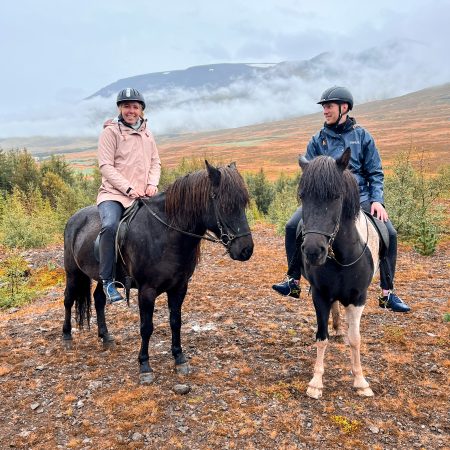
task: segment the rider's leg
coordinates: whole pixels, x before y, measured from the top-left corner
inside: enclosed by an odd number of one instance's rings
[[[100,233],[99,248],[99,276],[102,281],[105,294],[108,301],[113,302],[123,300],[122,296],[117,290],[114,284],[115,245],[115,238],[118,226],[124,209],[120,202],[108,200],[99,204],[98,208],[102,226]]]

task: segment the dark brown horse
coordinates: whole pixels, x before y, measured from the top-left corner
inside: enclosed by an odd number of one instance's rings
[[[354,387],[361,396],[372,396],[373,393],[363,375],[360,360],[360,320],[366,301],[368,287],[378,267],[379,240],[376,230],[360,209],[358,186],[352,174],[347,168],[351,149],[347,149],[338,160],[325,156],[320,156],[309,162],[303,158],[299,161],[303,171],[299,186],[299,196],[302,202],[303,232],[302,253],[303,257],[301,270],[303,275],[311,285],[312,296],[317,318],[317,357],[313,376],[306,393],[313,398],[321,398],[323,388],[324,356],[328,341],[328,321],[332,308],[334,323],[337,328],[336,312],[339,301],[345,308],[348,325],[348,339],[351,349],[352,372],[354,379]]]
[[[131,276],[138,293],[140,316],[141,348],[139,354],[140,374],[141,382],[149,382],[153,380],[152,370],[149,364],[149,341],[153,331],[153,314],[156,298],[163,293],[167,293],[172,335],[171,349],[178,373],[189,373],[189,367],[181,346],[181,307],[187,291],[189,281],[195,269],[199,254],[199,245],[208,229],[217,237],[206,237],[223,244],[232,259],[246,261],[252,256],[253,242],[245,212],[249,199],[247,189],[234,163],[225,167],[215,168],[206,162],[206,169],[189,174],[177,180],[164,192],[145,200],[131,222],[124,242],[120,250],[123,260],[117,267],[116,279],[125,284],[125,275]],[[63,327],[63,340],[71,340],[71,307],[76,304],[77,322],[80,327],[90,319],[91,291],[91,280],[99,280],[98,264],[94,255],[94,242],[100,230],[100,221],[96,206],[81,209],[70,218],[66,226],[64,238],[64,261],[67,279],[65,293],[65,319]],[[105,306],[106,302],[101,283],[97,283],[94,295],[99,337],[106,343],[112,340],[107,328],[105,318]]]

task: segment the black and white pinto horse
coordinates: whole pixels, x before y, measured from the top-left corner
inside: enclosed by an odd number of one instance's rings
[[[328,341],[328,323],[331,309],[333,313],[333,327],[339,328],[339,302],[344,306],[348,328],[347,338],[351,349],[351,362],[355,388],[361,396],[373,396],[373,392],[363,375],[360,359],[360,320],[366,302],[367,290],[378,267],[379,261],[379,240],[377,232],[372,224],[361,211],[358,188],[355,178],[347,168],[350,156],[350,149],[346,149],[338,160],[325,156],[320,156],[308,162],[304,157],[300,158],[299,163],[303,171],[299,186],[299,195],[302,205],[303,215],[302,274],[310,284],[317,320],[317,330],[316,337],[317,355],[313,377],[309,383],[307,395],[317,399],[321,397],[323,388],[324,356]]]
[[[215,168],[206,162],[206,168],[178,179],[163,192],[145,201],[129,225],[124,244],[120,250],[123,262],[117,266],[116,280],[125,283],[125,275],[131,276],[138,291],[140,318],[141,347],[139,354],[140,378],[142,383],[153,382],[153,371],[149,363],[149,341],[153,331],[153,315],[156,298],[163,293],[167,293],[172,339],[171,347],[177,373],[189,373],[189,367],[181,346],[181,307],[187,291],[189,281],[198,262],[201,238],[205,238],[223,244],[232,260],[247,261],[253,253],[253,242],[245,212],[249,197],[243,180],[234,163],[225,167]],[[94,243],[101,226],[97,208],[93,206],[82,209],[74,214],[67,223],[64,236],[64,260],[66,275],[65,304],[65,318],[63,328],[63,339],[70,342],[72,338],[71,307],[76,304],[76,316],[79,327],[89,322],[91,311],[91,280],[99,280],[99,267],[94,254]],[[114,341],[106,326],[105,313],[106,300],[101,283],[97,283],[94,293],[95,307],[97,315],[98,335],[105,343]],[[215,236],[205,235],[206,230],[211,231]]]

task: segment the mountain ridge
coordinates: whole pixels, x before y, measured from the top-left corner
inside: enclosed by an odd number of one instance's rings
[[[208,156],[224,162],[235,160],[243,170],[254,171],[263,168],[269,177],[276,177],[280,173],[292,174],[298,170],[297,155],[303,153],[311,136],[321,128],[323,121],[322,113],[317,113],[288,119],[229,129],[201,132],[155,135],[163,164],[167,167],[175,167],[183,157],[194,158]],[[385,168],[389,169],[398,153],[414,150],[413,158],[417,159],[422,151],[429,165],[429,172],[434,173],[443,165],[450,164],[450,82],[394,98],[356,105],[353,114],[359,124],[367,128],[373,136],[380,151]],[[26,147],[37,157],[44,158],[53,153],[65,155],[68,161],[81,168],[85,168],[96,164],[96,154],[97,138],[60,138],[36,137],[11,140],[0,139],[0,147],[4,149],[11,148]]]

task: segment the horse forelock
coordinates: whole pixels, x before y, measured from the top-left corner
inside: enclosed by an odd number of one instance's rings
[[[355,178],[347,168],[343,172],[338,168],[336,162],[332,157],[324,156],[319,156],[309,162],[301,177],[298,189],[299,198],[311,197],[318,202],[326,202],[337,198],[343,195],[343,206],[342,213],[343,217],[355,219],[360,209],[358,188]]]
[[[208,208],[212,189],[211,182],[207,170],[203,169],[186,175],[178,179],[166,189],[166,213],[171,223],[185,229],[192,229]],[[245,208],[249,201],[249,195],[242,177],[236,169],[227,166],[218,168],[221,174],[220,184],[216,193],[218,203],[223,212],[229,213],[237,209]]]

